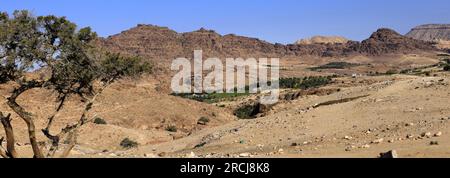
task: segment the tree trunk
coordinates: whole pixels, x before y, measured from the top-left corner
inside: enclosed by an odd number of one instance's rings
[[[9,114],[5,117],[0,111],[0,116],[1,122],[3,126],[5,131],[7,144],[7,148],[6,153],[8,157],[13,158],[17,158],[18,156],[18,155],[15,149],[15,141],[13,129],[11,124],[11,120],[10,116],[12,116]]]

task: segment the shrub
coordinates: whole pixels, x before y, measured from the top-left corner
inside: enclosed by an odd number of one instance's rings
[[[173,132],[177,132],[177,127],[173,125],[166,127],[166,131]]]
[[[122,146],[124,148],[131,149],[129,148],[134,148],[138,146],[138,143],[137,142],[132,140],[128,138],[125,138],[125,139],[121,141],[120,146]]]
[[[103,119],[99,117],[98,117],[94,119],[94,123],[98,125],[107,125],[107,122]]]
[[[259,103],[254,105],[245,105],[238,108],[234,111],[234,115],[239,118],[242,119],[251,119],[255,118],[255,116],[259,113],[260,109]]]
[[[203,125],[205,125],[210,122],[210,119],[206,117],[202,117],[198,120],[198,124]]]
[[[398,71],[397,70],[391,69],[392,70],[388,70],[385,74],[387,75],[391,75],[398,74]]]
[[[447,66],[444,66],[443,70],[446,71],[450,71],[450,65],[445,65]]]

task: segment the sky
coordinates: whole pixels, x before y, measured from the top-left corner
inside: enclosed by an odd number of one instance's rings
[[[11,13],[15,10],[28,9],[35,15],[50,15],[65,16],[80,27],[90,26],[101,36],[105,37],[116,34],[140,24],[150,24],[168,27],[178,32],[187,32],[197,30],[202,27],[214,30],[223,35],[231,33],[246,36],[259,38],[274,43],[288,44],[300,39],[318,35],[337,35],[359,41],[367,38],[378,28],[385,27],[393,29],[404,34],[417,25],[433,23],[450,23],[450,0],[444,0],[0,0],[0,11],[5,11]]]

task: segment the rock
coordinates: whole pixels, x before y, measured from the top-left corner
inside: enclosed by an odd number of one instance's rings
[[[391,151],[384,153],[380,153],[380,158],[398,158],[398,155],[396,150],[391,150]]]
[[[251,156],[251,154],[249,153],[243,153],[239,154],[239,157],[243,158],[247,158]]]
[[[366,149],[371,147],[370,146],[369,144],[368,144],[364,145],[360,147]]]
[[[437,141],[432,141],[431,140],[430,145],[439,145],[439,142]]]
[[[144,156],[146,158],[156,158],[157,156],[155,154],[151,153],[145,153]]]
[[[416,124],[412,123],[408,123],[404,126],[410,127],[408,126],[414,126]]]
[[[279,149],[278,152],[279,154],[283,154],[284,152],[284,150],[283,149]]]
[[[422,133],[421,136],[422,137],[430,138],[432,136],[431,132],[424,132],[426,133]]]
[[[195,153],[194,152],[190,152],[192,153],[186,154],[186,158],[196,158],[197,157]]]
[[[438,137],[442,136],[442,132],[436,132],[438,133],[434,134],[434,137]]]
[[[345,136],[344,139],[349,140],[354,139],[350,136]]]
[[[415,135],[409,134],[405,137],[408,139],[412,139],[414,136]]]
[[[384,140],[385,139],[382,138],[372,141],[373,144],[379,144],[383,142]]]

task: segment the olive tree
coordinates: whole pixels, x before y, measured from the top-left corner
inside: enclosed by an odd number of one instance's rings
[[[62,151],[62,156],[67,156],[74,147],[77,132],[80,127],[92,121],[87,117],[96,99],[110,84],[124,76],[137,76],[152,69],[151,66],[135,57],[130,58],[121,56],[117,54],[101,53],[92,46],[92,42],[97,36],[89,27],[78,29],[76,25],[64,17],[48,16],[34,16],[27,11],[15,11],[11,17],[6,13],[0,13],[0,84],[8,82],[13,83],[15,87],[7,98],[6,103],[15,114],[26,123],[31,146],[35,158],[54,157],[56,152],[60,149],[60,141],[65,139],[70,142]],[[17,100],[21,95],[30,90],[37,88],[43,88],[56,93],[56,108],[48,118],[38,118],[46,120],[46,127],[41,130],[51,144],[47,151],[41,148],[36,136],[35,115],[23,107]],[[58,133],[50,133],[51,128],[58,114],[63,108],[67,98],[72,95],[77,95],[83,98],[85,104],[83,112],[76,123],[69,123]],[[15,149],[15,141],[13,129],[11,122],[11,113],[0,113],[0,119],[5,131],[6,139],[6,150],[2,145],[4,138],[0,137],[0,156],[8,158],[15,158],[19,156]],[[38,78],[26,75],[36,70],[45,71],[45,76]],[[100,86],[94,86],[95,81],[99,81]]]

